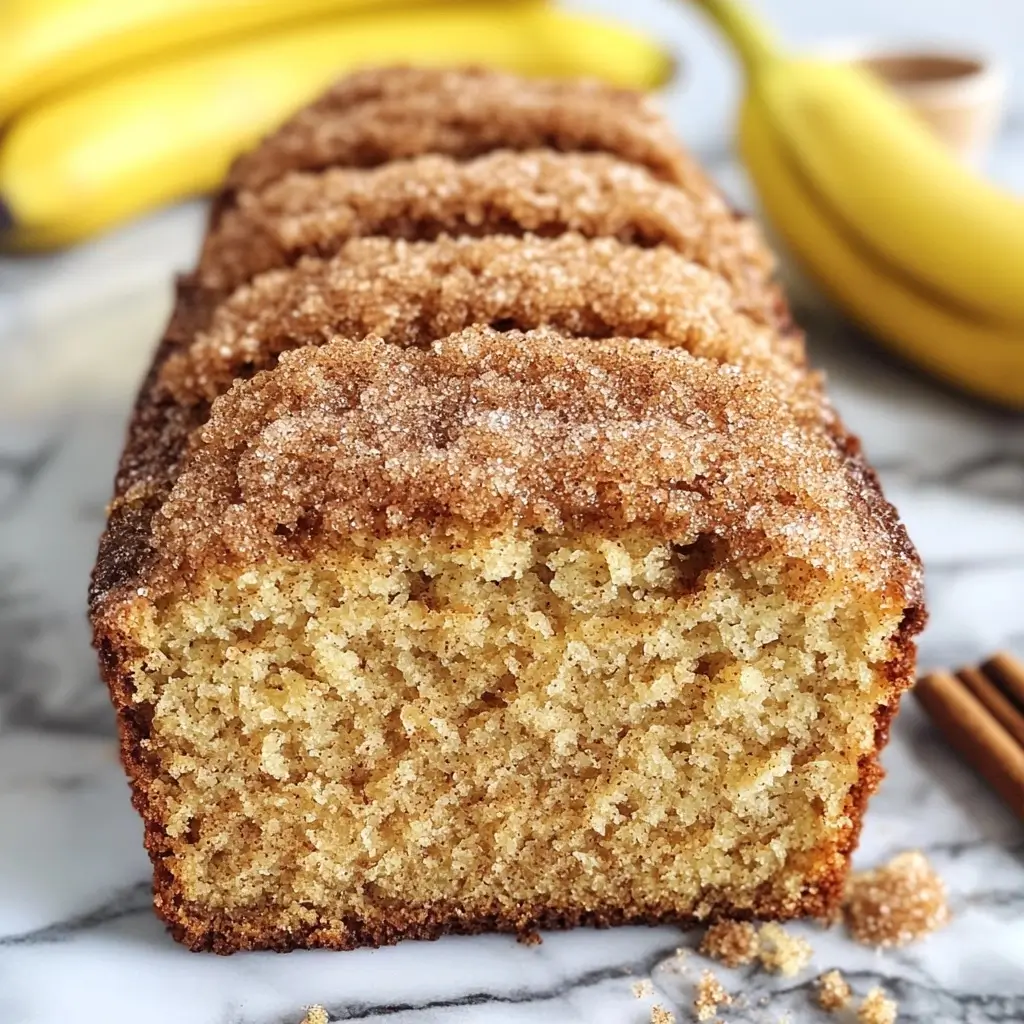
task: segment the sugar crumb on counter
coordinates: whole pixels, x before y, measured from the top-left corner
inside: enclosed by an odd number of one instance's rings
[[[800,937],[789,935],[781,925],[771,922],[762,927],[758,935],[759,947],[758,957],[762,965],[767,971],[789,977],[796,974],[808,965],[813,955],[813,949],[808,941]]]
[[[840,971],[833,969],[821,975],[817,980],[817,1003],[820,1008],[829,1012],[834,1012],[844,1009],[848,1006],[852,996],[850,987]]]
[[[857,1018],[858,1024],[895,1024],[897,1019],[898,1005],[895,1000],[889,998],[881,988],[875,987],[868,992],[857,1011]]]
[[[696,993],[694,1001],[694,1013],[698,1021],[712,1021],[720,1005],[729,1005],[733,1002],[731,997],[715,974],[709,970],[704,970],[696,986]]]
[[[308,1007],[305,1015],[299,1024],[329,1024],[330,1018],[325,1008],[320,1005],[313,1005]]]
[[[874,869],[852,874],[848,882],[843,910],[846,926],[853,938],[862,944],[880,947],[903,946],[918,940],[946,925],[950,918],[945,885],[921,851],[909,851],[900,854],[886,864]]]
[[[674,1013],[658,1004],[652,1006],[650,1020],[651,1024],[676,1024],[676,1018]]]
[[[749,922],[724,920],[713,924],[706,933],[700,945],[700,952],[732,968],[750,963],[758,956],[760,945],[755,925]]]

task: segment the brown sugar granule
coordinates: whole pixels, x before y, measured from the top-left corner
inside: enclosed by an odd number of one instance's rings
[[[848,881],[843,913],[847,928],[856,941],[876,947],[902,946],[918,940],[944,926],[950,920],[945,885],[921,851],[909,851],[896,856],[886,865],[869,871],[854,873]]]
[[[701,196],[714,190],[707,176],[680,146],[670,126],[649,97],[594,81],[535,80],[483,69],[382,68],[363,71],[344,78],[316,102],[303,109],[254,150],[236,161],[227,183],[235,189],[257,189],[293,170],[316,170],[331,166],[370,166],[433,152],[465,160],[496,149],[526,150],[545,146],[560,151],[602,151],[645,167]]]
[[[780,925],[773,922],[764,925],[759,932],[759,951],[758,956],[763,967],[770,972],[792,977],[808,965],[813,955],[812,947],[805,939],[791,935]]]
[[[272,366],[281,352],[308,345],[319,345],[338,335],[359,338],[375,333],[390,343],[419,347],[478,322],[525,329],[549,326],[574,335],[599,338],[613,336],[650,338],[709,358],[759,369],[794,395],[806,394],[809,414],[821,416],[822,404],[816,378],[805,371],[803,342],[797,335],[781,335],[736,313],[726,282],[668,248],[640,249],[612,239],[587,239],[573,233],[550,239],[532,237],[442,238],[429,242],[368,238],[351,240],[331,259],[305,258],[296,267],[264,273],[225,300],[187,348],[169,357],[160,379],[183,404],[212,399],[228,389],[242,369],[256,370]]]
[[[771,279],[773,262],[752,221],[736,217],[717,194],[698,200],[641,168],[602,153],[563,154],[544,149],[524,152],[497,151],[464,163],[434,153],[372,169],[333,168],[318,174],[293,172],[260,193],[239,193],[236,207],[226,212],[204,243],[198,274],[206,286],[233,289],[263,271],[293,263],[302,255],[331,255],[349,238],[374,235],[411,239],[431,239],[443,233],[476,235],[533,233],[552,236],[571,230],[589,237],[612,237],[641,246],[667,245],[728,278],[737,290],[740,306],[765,320],[775,317],[779,294]]]
[[[645,978],[636,982],[631,986],[633,994],[637,999],[641,999],[648,998],[654,995],[654,988],[650,979]]]
[[[858,1024],[893,1024],[897,1021],[898,1005],[895,1000],[888,997],[880,987],[874,987],[867,994],[857,1010],[857,1018]]]
[[[725,920],[715,923],[707,930],[700,947],[700,952],[721,962],[728,967],[736,967],[750,963],[757,957],[759,950],[759,942],[756,927],[750,922]]]
[[[313,1005],[308,1008],[301,1024],[329,1024],[329,1016],[325,1008],[319,1005]]]
[[[719,1006],[732,1004],[731,997],[714,973],[706,969],[701,975],[697,983],[694,1004],[694,1012],[698,1021],[709,1021],[713,1019]]]
[[[817,980],[817,1003],[823,1009],[829,1012],[834,1012],[845,1008],[849,1003],[852,995],[850,987],[839,970],[831,970],[820,976]]]
[[[650,1018],[651,1024],[676,1024],[676,1017],[673,1012],[657,1004],[652,1007]]]
[[[516,521],[521,527],[553,531],[598,520],[656,526],[670,534],[711,532],[740,553],[760,554],[768,546],[870,586],[893,581],[893,558],[903,557],[878,521],[861,513],[863,497],[827,430],[801,424],[761,377],[642,341],[575,342],[547,329],[526,334],[473,327],[425,350],[400,348],[375,339],[341,341],[284,354],[277,369],[238,384],[217,402],[153,527],[165,581],[212,564],[257,564],[270,553],[300,552],[311,521],[326,535],[368,528],[390,533],[453,519],[484,527]]]

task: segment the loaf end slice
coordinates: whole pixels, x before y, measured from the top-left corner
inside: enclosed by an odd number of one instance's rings
[[[195,949],[349,947],[457,932],[757,916],[782,919],[834,910],[898,696],[913,677],[913,638],[922,621],[918,559],[851,441],[827,418],[800,417],[764,375],[637,339],[578,340],[547,328],[525,333],[474,327],[424,347],[404,348],[370,337],[301,348],[217,398],[163,492],[151,468],[167,461],[158,428],[142,429],[123,500],[149,526],[108,539],[93,593],[93,622],[155,874],[155,905],[177,937]]]

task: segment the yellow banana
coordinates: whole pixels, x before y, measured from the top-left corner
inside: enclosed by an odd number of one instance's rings
[[[739,125],[740,150],[766,215],[802,267],[843,309],[906,358],[952,384],[1001,403],[1024,408],[1024,204],[969,174],[881,85],[852,67],[786,58],[734,0],[699,0],[739,49],[749,80]]]
[[[335,12],[390,5],[396,0],[6,0],[0,6],[0,38],[3,42],[3,59],[0,63],[0,122],[49,93],[66,88],[109,68],[183,47],[284,22]]]
[[[620,85],[648,88],[663,83],[671,73],[672,61],[654,42],[615,24],[558,11],[537,0],[500,3],[467,3],[426,7],[395,14],[350,15],[291,30],[267,32],[115,76],[28,111],[13,123],[0,146],[0,204],[9,227],[4,242],[19,248],[45,248],[74,242],[163,202],[213,189],[222,179],[231,159],[340,75],[358,66],[401,62],[434,65],[480,63],[527,73],[598,76]]]
[[[958,306],[972,318],[1024,328],[1024,202],[1001,191],[970,170],[867,71],[838,62],[796,60],[765,65],[757,87],[758,97],[817,189],[830,198],[836,216],[861,237],[862,246]]]
[[[988,400],[1024,409],[1024,338],[1019,330],[998,328],[966,316],[953,306],[942,304],[941,297],[923,294],[910,288],[872,259],[844,229],[820,195],[810,190],[792,163],[766,109],[756,98],[747,97],[741,115],[741,150],[745,163],[752,169],[763,211],[783,241],[827,295],[898,354],[953,385]]]

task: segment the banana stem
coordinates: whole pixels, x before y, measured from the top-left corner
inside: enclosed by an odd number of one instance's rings
[[[697,6],[705,11],[735,48],[748,76],[752,76],[764,64],[779,56],[779,48],[770,30],[738,0],[694,0]]]

